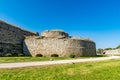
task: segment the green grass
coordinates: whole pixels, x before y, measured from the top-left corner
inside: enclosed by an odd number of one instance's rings
[[[60,60],[65,59],[69,59],[71,58],[59,57],[0,57],[0,63],[4,63],[17,62],[25,62],[38,61],[42,61],[55,60]]]
[[[120,54],[114,54],[114,56],[120,56]]]
[[[0,57],[0,63],[4,63],[17,62],[25,62],[38,61],[42,61],[55,60],[60,60],[71,59],[75,59],[86,58],[90,58],[88,57],[80,57],[76,58],[62,57]]]
[[[0,80],[119,80],[120,74],[120,58],[119,60],[115,60],[113,59],[111,60],[95,62],[90,62],[80,63],[72,64],[56,65],[50,66],[34,67],[17,68],[13,69],[0,69]]]
[[[0,63],[4,63],[17,62],[24,62],[37,61],[42,61],[55,60],[59,60],[72,59],[79,59],[83,58],[81,59],[86,58],[92,58],[90,57],[79,57],[75,58],[65,57],[0,57]],[[106,57],[108,55],[98,55],[93,58],[102,57]]]
[[[96,57],[107,57],[112,55],[102,54],[97,54]]]

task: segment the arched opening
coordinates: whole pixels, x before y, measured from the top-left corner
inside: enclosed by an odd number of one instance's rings
[[[59,55],[57,54],[52,54],[51,57],[59,57]]]
[[[36,57],[43,57],[43,55],[41,54],[36,54]]]
[[[106,54],[106,52],[103,52],[103,54]]]

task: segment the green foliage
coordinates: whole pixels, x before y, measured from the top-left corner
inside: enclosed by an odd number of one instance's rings
[[[103,50],[112,50],[114,48],[106,48]]]
[[[115,48],[118,49],[120,48],[120,45],[119,45]]]
[[[3,50],[4,49],[0,48],[0,52],[3,52]]]
[[[15,62],[25,62],[38,61],[49,61],[50,59],[57,60],[62,60],[69,59],[71,58],[61,57],[46,57],[42,56],[44,57],[0,57],[0,63],[4,63]]]
[[[0,63],[4,63],[15,62],[25,62],[38,61],[43,61],[56,60],[69,60],[73,58],[68,57],[44,57],[46,56],[40,57],[27,57],[29,56],[25,57],[24,56],[22,57],[0,57]],[[79,59],[92,58],[100,57],[104,57],[107,55],[98,55],[100,56],[88,57],[75,57],[75,59]]]
[[[23,57],[25,55],[22,53],[18,53],[18,57]]]
[[[97,50],[97,53],[102,54],[104,50],[100,48]]]
[[[11,53],[7,53],[3,55],[6,57],[12,57],[12,54]]]
[[[110,55],[102,54],[98,54],[100,55],[96,55],[96,57],[108,57]]]
[[[75,58],[75,54],[70,54],[69,57],[71,58]]]

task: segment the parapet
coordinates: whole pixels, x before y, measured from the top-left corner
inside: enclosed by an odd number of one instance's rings
[[[48,30],[44,31],[41,35],[42,36],[52,38],[60,38],[69,37],[68,33],[65,32],[61,30]]]
[[[0,21],[0,28],[2,28],[2,29],[14,32],[17,34],[17,33],[20,34],[24,35],[25,36],[29,36],[34,35],[38,36],[38,33],[36,33],[26,30],[20,28],[16,26],[10,24],[1,20]]]

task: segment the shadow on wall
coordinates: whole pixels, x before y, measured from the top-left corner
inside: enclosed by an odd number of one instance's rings
[[[25,55],[26,56],[32,56],[25,42],[23,42],[23,52]]]

